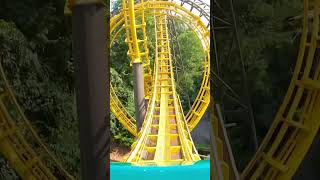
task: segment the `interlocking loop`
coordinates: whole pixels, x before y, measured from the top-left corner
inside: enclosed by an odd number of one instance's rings
[[[209,63],[210,59],[210,34],[206,26],[201,19],[201,18],[191,12],[183,7],[173,2],[163,1],[148,1],[135,6],[135,10],[136,14],[140,14],[143,10],[146,16],[152,16],[154,12],[157,13],[162,13],[174,18],[178,20],[183,20],[194,32],[198,37],[201,43],[206,56],[204,60],[203,79],[198,94],[186,116],[189,128],[191,131],[198,123],[205,112],[209,104],[210,99],[209,84],[209,79],[210,67]],[[116,92],[113,91],[110,97],[111,99],[111,105],[110,107],[112,112],[124,127],[129,130],[132,134],[136,136],[136,131],[135,120],[128,112],[116,96]],[[120,12],[119,14],[112,17],[110,22],[111,44],[114,42],[119,34],[123,29],[124,19],[123,12]]]

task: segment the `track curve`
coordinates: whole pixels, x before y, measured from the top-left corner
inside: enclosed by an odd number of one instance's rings
[[[5,75],[5,73],[1,62],[0,65],[0,78],[1,82],[0,103],[0,151],[11,164],[16,171],[18,175],[24,179],[61,179],[59,178],[68,179],[73,179],[73,177],[64,169],[62,165],[48,149],[46,145],[42,141],[24,114],[23,110],[19,105]]]
[[[319,30],[320,0],[311,1],[304,0],[304,7],[303,30],[300,42],[300,49],[292,79],[286,95],[282,104],[267,134],[254,157],[241,175],[241,179],[291,179],[297,169],[302,161],[310,146],[320,126],[320,74],[319,51]],[[313,13],[312,21],[309,21],[308,16],[309,11]]]
[[[290,179],[294,174],[309,148],[320,126],[320,74],[319,51],[319,30],[320,0],[311,1],[304,0],[304,26],[300,44],[300,50],[292,80],[283,102],[269,131],[255,156],[241,175],[241,179]],[[0,151],[14,166],[14,168],[23,179],[74,179],[70,175],[54,157],[37,135],[21,109],[7,80],[1,64],[0,63],[2,87],[0,98]],[[310,30],[308,16],[309,10],[313,10],[312,30]],[[24,131],[25,129],[31,137],[25,136]]]
[[[145,15],[152,16],[154,9],[158,13],[162,10],[166,9],[167,11],[160,12],[163,13],[174,18],[179,19],[186,18],[182,20],[187,22],[186,24],[191,28],[198,37],[202,44],[206,57],[204,60],[204,64],[203,77],[201,87],[195,100],[189,111],[186,115],[188,125],[191,131],[198,123],[205,112],[209,104],[210,99],[209,84],[209,79],[210,67],[209,63],[210,59],[210,44],[209,31],[206,26],[198,16],[192,13],[192,9],[188,10],[183,7],[172,2],[164,1],[149,1],[144,3],[136,5],[135,11],[138,15],[141,11],[145,11]],[[119,100],[115,96],[111,96],[111,110],[116,117],[125,128],[134,135],[136,135],[135,119],[124,109],[126,109]],[[119,33],[123,28],[122,24],[124,23],[123,12],[120,13],[111,18],[110,24],[111,42],[114,42]],[[203,14],[207,14],[205,12],[201,11]]]

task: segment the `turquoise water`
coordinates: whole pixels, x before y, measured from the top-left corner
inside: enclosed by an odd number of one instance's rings
[[[201,160],[192,165],[186,166],[168,166],[164,167],[150,166],[132,166],[128,163],[111,162],[110,166],[111,180],[210,180],[210,160]]]

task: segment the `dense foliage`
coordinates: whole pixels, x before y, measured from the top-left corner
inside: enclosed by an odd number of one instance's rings
[[[197,37],[182,21],[172,20],[176,29],[176,34],[171,34],[172,42],[172,47],[180,46],[180,52],[177,48],[173,48],[173,53],[181,55],[174,60],[174,65],[178,70],[175,77],[177,81],[177,88],[185,111],[187,112],[196,96],[202,79],[202,65],[204,54],[200,42]],[[128,48],[125,42],[125,34],[123,30],[118,36],[117,40],[112,44],[111,59],[111,80],[119,98],[123,104],[128,110],[130,114],[134,117],[134,106],[133,89],[132,66],[130,66],[130,61],[127,55]],[[114,140],[123,144],[129,145],[133,142],[133,138],[117,120],[114,116],[111,116],[111,130]],[[154,28],[154,22],[153,17],[146,17],[148,40],[149,56],[152,66],[154,58],[155,37]],[[119,11],[119,6],[118,8],[119,1],[115,1],[113,12]]]
[[[237,28],[239,36],[243,59],[247,73],[248,87],[257,131],[258,141],[261,142],[271,123],[287,89],[293,70],[297,55],[299,41],[297,27],[291,25],[287,20],[288,17],[296,16],[302,13],[302,4],[300,0],[289,1],[287,0],[241,0],[239,1],[234,1],[234,8],[236,12],[236,20],[238,24]],[[225,110],[225,114],[228,122],[232,123],[236,122],[237,126],[229,129],[229,134],[235,155],[237,164],[240,170],[244,168],[253,154],[252,141],[247,141],[252,138],[248,112],[232,99],[227,97],[227,93],[223,90],[221,97],[215,97],[222,101]],[[240,96],[240,101],[245,104],[246,100],[246,96],[242,72],[242,68],[237,45],[234,40],[233,48],[230,52],[230,45],[232,41],[232,30],[216,30],[216,35],[218,51],[218,56],[221,63],[221,78],[232,87],[235,92]],[[223,17],[228,21],[232,23],[232,16],[231,11],[224,11],[218,16]],[[221,1],[219,3],[224,10],[230,9],[230,1]]]
[[[22,106],[31,122],[44,140],[73,175],[78,176],[80,160],[79,156],[78,123],[76,119],[75,106],[74,81],[73,75],[74,71],[71,42],[71,24],[69,18],[64,16],[64,0],[51,0],[47,1],[33,0],[14,1],[10,0],[1,0],[0,5],[0,58],[4,65],[11,84]],[[282,99],[291,76],[293,65],[296,59],[298,40],[293,39],[296,29],[287,27],[286,18],[301,13],[302,5],[299,0],[238,0],[235,5],[241,46],[248,75],[249,89],[252,99],[252,104],[256,122],[259,141],[263,138]],[[201,82],[203,53],[196,36],[182,22],[174,21],[177,32],[171,44],[176,47],[180,46],[180,52],[174,47],[174,53],[179,54],[173,63],[177,69],[176,79],[180,96],[184,110],[188,110],[196,95]],[[119,38],[113,45],[111,54],[112,64],[111,72],[113,84],[121,101],[134,116],[132,69],[127,56],[127,46],[124,41],[125,33],[120,33]],[[218,54],[221,62],[221,77],[238,93],[240,97],[244,97],[240,60],[236,48],[229,52],[228,44],[231,40],[229,31],[217,31]],[[227,114],[227,122],[238,122],[238,126],[228,129],[239,168],[242,169],[252,155],[251,146],[248,142],[250,138],[248,118],[247,113],[241,111],[237,114]],[[130,146],[134,138],[127,132],[115,118],[111,115],[111,130],[114,141]],[[15,179],[14,173],[4,159],[0,155],[0,179],[11,177]],[[150,59],[153,59],[154,40],[153,19],[147,17],[149,39]],[[225,110],[239,110],[238,106],[230,99],[222,98]],[[229,1],[219,0],[220,5],[227,10],[229,6]],[[231,21],[230,11],[226,11],[225,18]],[[119,10],[120,1],[116,1],[114,9]]]
[[[27,116],[45,142],[64,164],[66,168],[75,175],[78,173],[80,160],[79,156],[78,139],[78,121],[76,120],[73,78],[73,66],[71,40],[70,23],[63,13],[64,7],[64,0],[46,1],[15,1],[5,0],[0,2],[0,48],[1,60],[6,70],[7,75],[12,86]]]

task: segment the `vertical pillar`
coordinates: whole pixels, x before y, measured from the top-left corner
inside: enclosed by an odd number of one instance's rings
[[[238,51],[241,63],[242,76],[243,78],[244,88],[246,99],[246,104],[248,108],[249,118],[250,123],[251,125],[251,129],[253,145],[254,151],[257,151],[259,146],[259,143],[257,137],[256,129],[253,111],[251,101],[251,97],[249,91],[247,76],[247,74],[245,64],[243,58],[242,53],[239,36],[237,28],[237,24],[236,17],[234,9],[233,0],[230,0],[231,11],[233,20],[233,26],[235,35],[235,39],[238,47]]]
[[[80,128],[80,142],[81,162],[82,180],[98,180],[107,179],[109,175],[108,161],[110,140],[109,129],[109,59],[106,55],[107,39],[106,34],[107,34],[105,14],[107,10],[101,5],[96,2],[88,2],[90,3],[76,4],[72,6],[73,20],[73,49],[75,61],[76,73],[75,71],[76,82],[77,104],[77,109]]]
[[[141,62],[140,55],[140,50],[138,43],[138,39],[136,27],[136,23],[134,6],[134,2],[133,0],[129,0],[128,3],[128,11],[130,24],[131,38],[133,46],[134,57],[133,61],[134,89],[135,111],[137,131],[138,134],[140,130],[143,122],[144,116],[146,111],[145,108],[144,85],[143,63]]]
[[[133,63],[133,67],[134,83],[134,93],[135,107],[135,111],[137,130],[138,134],[141,129],[142,125],[145,116],[146,110],[146,108],[145,103],[146,105],[144,94],[144,80],[143,67],[143,63],[139,62],[135,62],[137,63]]]

